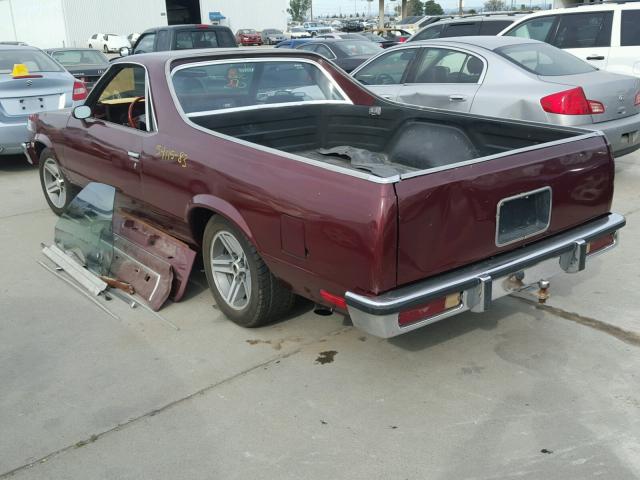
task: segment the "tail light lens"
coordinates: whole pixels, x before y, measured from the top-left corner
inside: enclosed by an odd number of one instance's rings
[[[543,110],[549,113],[568,115],[581,115],[600,114],[605,112],[605,106],[600,102],[592,100],[587,100],[585,93],[581,87],[577,87],[572,89],[556,93],[542,98],[540,101]]]
[[[634,103],[635,106],[640,106],[640,90],[637,94],[636,92]]]
[[[320,290],[320,295],[325,301],[334,306],[343,310],[347,310],[347,306],[345,298],[328,292],[324,290]]]
[[[80,81],[75,81],[73,87],[72,101],[78,101],[86,99],[88,95],[88,91],[84,83]]]
[[[422,306],[411,309],[406,311],[400,312],[398,319],[398,323],[400,327],[406,326],[429,318],[450,310],[458,308],[461,304],[462,300],[462,293],[456,293],[442,297]]]
[[[615,242],[615,234],[609,234],[591,241],[587,245],[587,254],[592,254],[604,249],[614,244]]]

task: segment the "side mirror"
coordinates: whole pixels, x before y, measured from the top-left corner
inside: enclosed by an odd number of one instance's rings
[[[119,54],[121,57],[125,57],[130,55],[130,48],[125,46],[126,47],[121,47],[119,50]]]
[[[91,115],[91,108],[85,105],[80,105],[82,106],[77,106],[73,111],[73,115],[75,119],[83,120],[89,118]]]

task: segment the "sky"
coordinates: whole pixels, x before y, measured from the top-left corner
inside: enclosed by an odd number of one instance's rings
[[[337,13],[352,14],[356,12],[368,14],[370,5],[370,13],[375,16],[378,6],[378,0],[371,2],[364,0],[313,0],[313,5],[314,15],[321,15]],[[445,9],[457,7],[457,0],[441,0],[437,2]],[[400,4],[402,0],[386,0],[385,4],[388,11],[392,11],[396,4]],[[481,4],[482,0],[466,0],[465,3]]]

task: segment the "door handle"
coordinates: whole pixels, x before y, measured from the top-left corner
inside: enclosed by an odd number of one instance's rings
[[[585,58],[588,60],[603,60],[606,58],[602,55],[600,55],[592,54]]]
[[[452,102],[459,102],[466,101],[467,97],[463,95],[458,95],[454,94],[449,96],[449,100]]]
[[[136,152],[128,151],[128,155],[132,160],[139,161],[140,157],[140,154]]]

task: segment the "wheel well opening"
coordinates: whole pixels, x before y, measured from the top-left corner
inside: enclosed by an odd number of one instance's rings
[[[193,209],[189,217],[189,221],[191,228],[193,239],[201,244],[204,232],[207,224],[210,218],[217,213],[205,208],[198,207]]]
[[[46,147],[47,146],[43,143],[38,141],[36,141],[34,145],[34,148],[36,152],[38,158],[38,160],[42,152]]]

